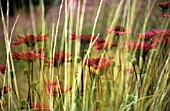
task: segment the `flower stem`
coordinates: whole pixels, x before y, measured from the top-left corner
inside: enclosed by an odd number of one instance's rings
[[[136,69],[134,64],[132,63],[133,68],[135,73],[136,81],[138,79],[137,76],[137,74]]]
[[[83,97],[83,91],[84,93],[83,89],[84,91],[84,78],[83,65],[84,54],[85,44],[83,42],[82,47],[82,52],[81,56],[82,60],[82,67],[81,80],[81,84],[82,90],[81,88],[82,95]]]
[[[30,87],[31,83],[31,77],[30,73],[27,74],[28,84],[28,93],[27,100],[31,105],[31,85]],[[31,64],[29,60],[29,72],[31,72],[30,68],[30,64]]]
[[[32,73],[31,71],[31,85],[33,81],[33,74],[34,76],[33,69],[34,64],[32,60],[31,64],[32,68],[31,69]],[[35,91],[31,90],[31,98],[33,103],[34,101],[34,96],[33,98],[34,92]]]

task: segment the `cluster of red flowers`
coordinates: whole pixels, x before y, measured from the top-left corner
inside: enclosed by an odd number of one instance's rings
[[[167,30],[152,30],[147,32],[143,34],[137,34],[137,37],[140,39],[145,40],[142,42],[138,42],[134,41],[126,42],[125,41],[124,46],[128,47],[129,50],[144,50],[142,51],[147,52],[152,49],[157,47],[158,44],[169,44],[170,42],[170,30],[166,29]]]
[[[142,50],[145,52],[147,52],[152,49],[155,48],[158,44],[159,43],[169,44],[170,42],[170,37],[169,39],[170,33],[170,31],[168,30],[152,30],[142,34],[137,34],[137,37],[144,40],[144,42],[137,42],[133,41],[127,42],[124,43],[124,46],[128,47],[129,50]],[[113,43],[113,41],[106,40],[102,38],[99,37],[99,35],[94,35],[93,37],[90,33],[90,35],[85,35],[83,34],[79,36],[72,34],[71,36],[71,40],[76,40],[76,39],[80,40],[82,45],[87,45],[91,42],[94,44],[92,44],[94,47],[95,45],[97,50],[106,49],[110,48],[115,47],[118,45],[116,41],[116,43]],[[21,53],[14,52],[13,54],[13,58],[19,60],[28,60],[32,61],[38,59],[45,59],[45,55],[42,53],[40,53],[41,49],[37,51],[33,50],[29,52],[24,51]],[[35,44],[35,41],[39,42],[43,42],[48,38],[48,34],[41,36],[41,32],[37,37],[33,35],[26,36],[25,38],[20,36],[18,36],[18,41],[17,39],[15,43],[12,44],[14,45],[27,44],[29,47],[28,43]],[[49,67],[50,63],[56,67],[58,64],[62,64],[65,62],[71,62],[72,60],[70,59],[71,55],[72,54],[60,52],[56,52],[54,58],[52,58],[45,60],[46,64],[47,62]],[[111,62],[109,60],[109,63],[106,59],[102,58],[98,57],[100,58],[86,60],[86,65],[91,66],[96,69],[104,69],[109,66],[110,66]],[[120,26],[116,26],[114,27],[106,30],[106,32],[107,34],[112,33],[119,36],[119,35],[126,34],[130,34],[133,32],[130,30],[124,30],[126,29]],[[3,69],[4,67],[1,66],[0,69],[2,69],[1,73],[2,72],[4,72]],[[99,63],[99,60],[103,62]],[[148,41],[152,41],[153,42],[148,42]]]
[[[99,50],[110,48],[115,47],[119,44],[116,43],[113,43],[113,41],[107,41],[104,39],[99,37],[97,34],[93,36],[91,34],[89,35],[85,35],[85,34],[78,36],[77,36],[74,34],[71,35],[71,40],[76,40],[76,39],[80,40],[82,45],[88,45],[91,41],[92,45],[92,46],[96,46],[96,49]]]
[[[42,59],[43,61],[46,57],[44,53],[41,52],[45,50],[45,48],[41,48],[38,50],[33,50],[28,52],[24,51],[21,53],[14,52],[13,55],[13,59],[20,60],[26,60],[33,61],[37,59]],[[30,46],[34,46],[35,44],[35,42],[42,42],[46,41],[47,37],[48,39],[48,34],[47,34],[43,36],[42,37],[41,33],[37,36],[33,35],[29,35],[25,37],[18,36],[18,38],[15,43],[12,44],[16,46],[23,44],[27,44],[28,48]],[[65,61],[66,58],[67,62],[71,62],[72,60],[70,59],[71,55],[72,54],[66,53],[65,54],[62,52],[56,52],[54,58],[51,58],[44,61],[49,64],[47,65],[50,66],[50,63],[54,64],[54,66],[57,66],[59,64],[63,64]]]
[[[67,89],[66,89],[62,86],[62,82],[57,80],[56,81],[52,81],[48,80],[46,83],[46,90],[45,90],[48,96],[52,95],[55,96],[61,96],[59,95],[63,94],[67,92],[71,92],[72,88],[71,87]]]
[[[162,8],[162,17],[167,17],[167,15],[170,19],[170,1],[168,1],[164,3],[159,3],[159,7]]]
[[[41,53],[44,49],[45,51],[45,48],[41,48],[38,50],[33,50],[28,52],[24,51],[21,53],[14,52],[13,55],[13,59],[20,60],[26,60],[33,61],[37,59],[45,59],[45,55],[42,53]],[[25,44],[29,47],[34,47],[35,43],[38,42],[42,42],[46,41],[47,37],[48,39],[48,34],[47,34],[43,36],[41,34],[41,33],[37,36],[33,35],[29,35],[25,37],[18,36],[18,39],[12,44],[16,46],[23,44]]]

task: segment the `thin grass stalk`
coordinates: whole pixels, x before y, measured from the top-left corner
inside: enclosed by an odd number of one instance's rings
[[[67,33],[68,21],[68,17],[69,19],[68,14],[67,0],[63,3],[65,3],[65,15],[64,30],[64,44],[60,44],[63,45],[64,45],[64,51],[63,52],[67,53],[68,49],[68,42],[67,35],[68,31]],[[68,73],[67,66],[68,66],[66,62],[65,64],[64,65],[64,89],[66,89],[67,85],[68,78],[67,75],[68,77]],[[66,111],[67,107],[67,101],[68,101],[66,96],[64,96],[64,99],[63,110]],[[65,61],[67,61],[67,60],[66,56],[65,59],[64,57]]]
[[[4,18],[4,15],[2,11],[2,7],[0,4],[1,11],[2,21],[4,30],[5,40],[6,47],[7,57],[7,64],[9,69],[8,70],[8,75],[10,72],[10,61],[11,59],[12,65],[12,69],[14,69],[13,65],[13,61],[11,57],[10,59],[11,56],[10,57],[11,53],[10,48],[10,44],[12,36],[13,31],[19,16],[17,16],[16,20],[12,28],[11,34],[9,39],[8,36],[9,38],[8,31],[8,26],[6,26]],[[9,9],[9,1],[7,1],[7,25],[9,25],[8,20],[9,22],[9,17],[8,19],[9,13],[8,15],[9,11],[8,13]],[[20,109],[20,105],[18,91],[16,91],[18,103],[19,110]],[[15,77],[14,78],[15,84],[16,90],[17,88],[16,81],[16,77]],[[8,80],[8,83],[11,84],[11,80]],[[9,102],[10,100],[9,99],[11,98],[8,97]],[[14,71],[14,77],[15,76],[15,72]]]
[[[53,47],[51,47],[53,49],[51,50],[51,54],[52,56],[51,57],[54,57],[55,54],[55,47],[56,47],[56,43],[57,43],[58,29],[59,29],[59,23],[60,23],[61,13],[63,7],[63,0],[61,1],[61,5],[60,5],[59,14],[58,14],[58,20],[57,20],[57,23],[55,28],[56,29],[54,33],[54,36],[52,36],[52,39],[54,42],[53,42]],[[53,76],[54,74],[53,72],[54,72],[54,70],[52,70],[50,75],[52,75],[52,77],[55,77]],[[53,97],[52,97],[52,102],[51,103],[53,103]],[[54,63],[54,60],[51,62]],[[50,107],[52,109],[52,107]],[[50,66],[51,67],[51,66]],[[53,78],[52,79],[53,79]],[[51,97],[51,96],[50,96]],[[51,100],[50,100],[51,101]]]

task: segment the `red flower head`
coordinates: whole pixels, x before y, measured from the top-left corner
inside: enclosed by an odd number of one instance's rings
[[[19,36],[18,35],[18,39],[16,39],[14,43],[11,45],[19,46],[17,45],[26,44],[28,47],[35,46],[35,42],[37,41],[38,42],[42,42],[46,41],[47,37],[48,39],[48,34],[47,34],[43,36],[41,36],[41,32],[37,37],[34,35],[29,35],[25,37]]]
[[[137,34],[137,37],[140,39],[149,40],[153,38],[154,36],[155,38],[155,35],[153,31],[149,31],[143,34]]]
[[[95,42],[100,42],[105,40],[101,38],[99,38],[98,34],[94,35],[93,37],[92,34],[88,35],[83,34],[79,36],[77,36],[74,34],[72,34],[70,39],[72,40],[76,40],[77,39],[81,41],[81,44],[87,45],[92,41],[90,40],[94,41],[95,39]],[[95,44],[95,43],[94,42],[94,44]]]
[[[153,30],[153,31],[155,35],[157,37],[153,39],[159,43],[164,44],[169,44],[170,42],[170,30],[166,29],[164,30]]]
[[[11,92],[11,88],[8,86],[3,86],[5,87],[0,87],[0,98],[3,94],[7,94],[10,90]]]
[[[157,37],[162,38],[170,37],[170,30],[166,29],[164,30],[153,30],[154,33]]]
[[[0,67],[0,72],[3,74],[5,74],[5,72],[7,68],[7,66],[5,64],[1,64]]]
[[[118,44],[116,42],[115,44],[111,41],[104,41],[106,42],[96,44],[96,48],[97,50],[101,50],[105,48],[108,49],[108,48],[117,47]]]
[[[159,7],[161,7],[163,9],[168,9],[170,6],[170,1],[168,1],[164,3],[159,3]]]
[[[14,52],[13,55],[13,59],[20,60],[26,60],[33,61],[37,59],[43,59],[41,60],[45,59],[45,55],[44,54],[40,54],[39,52],[40,50],[37,51],[33,50],[29,52],[22,51],[24,52],[20,53]]]
[[[94,68],[95,69],[99,70],[103,70],[108,68],[112,65],[112,61],[113,57],[108,59],[100,57],[95,59],[94,58],[90,58],[86,60],[85,61],[85,65],[89,66],[90,68],[90,66]]]
[[[41,34],[43,33],[41,33],[37,36],[36,40],[37,38],[37,42],[42,42],[46,41],[49,35],[47,34],[43,36]]]
[[[50,65],[50,61],[52,65],[53,63],[54,67],[56,67],[59,65],[57,64],[63,64],[65,62],[72,62],[71,58],[70,60],[71,54],[67,53],[64,53],[60,51],[61,52],[56,52],[54,58],[52,58],[44,61],[48,64],[49,67]],[[66,60],[68,61],[65,61]]]
[[[170,37],[169,39],[170,35],[170,30],[168,29],[164,29],[166,30],[155,30],[149,31],[144,34],[137,34],[137,37],[140,39],[144,39],[145,41],[145,42],[149,40],[152,40],[153,44],[152,42],[152,45],[156,45],[155,46],[159,44],[157,43],[169,44],[170,42]]]
[[[166,13],[162,13],[161,16],[164,18],[167,16]]]
[[[60,86],[62,83],[63,82],[60,82],[56,80],[57,81],[52,81],[48,80],[46,83],[46,91],[47,95],[53,94],[51,95],[56,96],[58,96],[58,94],[57,90]]]
[[[48,96],[51,94],[54,96],[59,96],[60,94],[60,90],[62,94],[63,93],[70,92],[72,88],[64,89],[64,87],[62,87],[62,82],[56,81],[52,81],[48,80],[46,83],[47,87],[46,85],[46,92]]]
[[[131,34],[133,32],[130,30],[125,30],[125,28],[121,26],[115,26],[115,27],[108,29],[106,29],[106,34],[112,33],[119,36],[120,35],[127,34]]]
[[[161,44],[170,44],[170,38],[166,37],[167,38],[154,38],[155,41]]]
[[[162,8],[162,17],[164,17],[169,16],[168,12],[169,14],[168,10],[170,7],[170,1],[168,1],[164,3],[159,3],[159,7]]]
[[[142,51],[147,52],[152,49],[156,47],[158,45],[155,43],[141,42],[131,41],[129,42],[125,42],[124,45],[126,47],[130,50],[134,50],[133,51],[136,49],[138,51],[144,50]]]
[[[71,54],[67,53],[64,53],[60,51],[61,52],[56,52],[55,55],[54,60],[55,64],[57,62],[58,63],[62,63],[62,65],[65,61],[66,58],[67,60],[67,62],[71,62],[72,61],[68,59],[71,57]]]
[[[46,104],[38,103],[31,103],[30,106],[31,109],[34,109],[34,111],[50,111],[50,106]]]

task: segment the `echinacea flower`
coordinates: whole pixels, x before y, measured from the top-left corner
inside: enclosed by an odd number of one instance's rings
[[[145,43],[147,40],[147,42],[150,41],[150,43],[155,44],[155,45],[159,43],[164,44],[169,44],[170,42],[170,30],[169,29],[157,30],[159,29],[154,29],[152,30],[147,32],[143,34],[137,34],[137,37],[140,39],[144,39]]]
[[[50,63],[54,65],[55,68],[56,66],[57,68],[58,64],[63,64],[65,62],[72,62],[71,58],[71,54],[67,53],[63,53],[61,50],[60,52],[56,52],[54,56],[54,58],[50,58],[50,59],[44,61],[48,64],[49,67],[50,65]]]
[[[170,12],[168,12],[168,10],[170,7],[170,1],[168,1],[164,3],[159,3],[159,7],[162,8],[162,16],[163,18],[167,16],[170,18],[169,16]]]
[[[115,27],[108,29],[106,29],[106,34],[112,33],[119,36],[120,35],[127,34],[131,34],[133,32],[130,30],[125,30],[125,28],[121,26],[115,26]]]
[[[21,53],[14,52],[13,55],[13,59],[20,60],[26,60],[33,61],[37,59],[41,59],[44,60],[45,59],[45,55],[44,54],[40,54],[39,51],[31,50],[33,51],[28,52],[24,51]]]
[[[137,36],[139,39],[148,40],[153,39],[151,38],[155,37],[155,35],[153,31],[149,31],[143,34],[139,34],[138,32]]]
[[[163,8],[161,9],[166,9],[170,8],[170,1],[168,1],[164,3],[159,3],[159,7]]]
[[[56,96],[60,96],[61,94],[62,92],[62,94],[67,92],[71,92],[72,88],[71,87],[66,89],[62,86],[62,82],[55,80],[57,81],[52,81],[48,80],[46,83],[46,89],[45,90],[48,96],[51,95]]]
[[[128,50],[133,50],[131,51],[137,50],[138,51],[142,51],[142,50],[147,53],[148,52],[152,49],[156,48],[157,44],[155,41],[154,43],[142,42],[131,41],[129,42],[125,42],[124,45],[127,49],[128,47]]]
[[[170,42],[170,30],[168,29],[164,29],[166,30],[153,30],[154,34],[155,34],[156,38],[153,39],[159,43],[164,44],[169,44]]]
[[[0,72],[3,74],[5,74],[5,72],[7,68],[7,66],[5,64],[1,64],[0,67]]]
[[[76,39],[81,41],[82,46],[83,45],[87,45],[92,41],[90,40],[94,41],[95,39],[95,42],[100,42],[105,40],[101,38],[99,38],[98,34],[97,34],[93,36],[91,35],[93,34],[87,35],[83,34],[79,36],[78,36],[74,34],[72,34],[70,39],[72,40],[76,40]],[[95,43],[94,42],[94,44],[95,44]]]
[[[106,42],[96,44],[96,48],[97,50],[101,50],[105,48],[106,49],[114,47],[117,47],[119,45],[116,43],[111,42],[113,41],[104,41]]]
[[[85,65],[86,65],[90,67],[92,67],[97,70],[103,70],[109,68],[112,64],[113,57],[108,58],[108,59],[101,57],[97,58],[96,59],[94,58],[90,58],[86,60],[85,61]]]
[[[154,38],[154,39],[157,43],[164,44],[170,44],[170,38],[166,37],[167,38]]]
[[[37,36],[33,35],[29,35],[24,37],[20,36],[18,36],[18,40],[17,38],[14,43],[11,45],[17,46],[22,44],[26,44],[28,47],[35,46],[35,43],[38,42],[42,42],[46,41],[47,37],[48,39],[48,34],[47,34],[43,36],[42,37],[41,33]]]
[[[46,104],[43,104],[39,102],[40,103],[31,103],[30,106],[31,109],[34,109],[34,111],[50,111],[50,106]]]
[[[153,31],[156,36],[161,38],[170,37],[170,30],[168,29],[162,30],[158,30],[154,29]]]
[[[8,86],[3,86],[5,87],[0,87],[0,98],[3,94],[7,94],[10,90],[11,92],[11,88]]]
[[[161,15],[164,19],[167,15],[166,13],[162,13]]]

